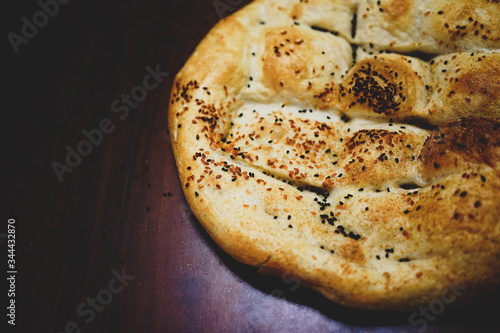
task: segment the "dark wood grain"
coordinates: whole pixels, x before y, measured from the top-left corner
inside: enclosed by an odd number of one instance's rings
[[[381,313],[348,309],[334,304],[285,276],[277,277],[260,276],[255,269],[238,263],[219,249],[197,222],[185,202],[179,182],[167,131],[167,115],[168,97],[174,76],[200,40],[220,18],[212,1],[146,1],[128,0],[119,2],[75,1],[60,6],[58,13],[15,55],[7,40],[8,51],[7,102],[4,106],[4,137],[5,155],[3,222],[12,217],[17,220],[17,328],[23,332],[62,332],[74,322],[75,331],[92,332],[314,332],[318,331],[367,332],[417,332],[420,327],[410,326],[408,313]],[[474,308],[447,310],[428,326],[428,332],[477,332],[496,331],[499,305],[493,298]],[[79,165],[60,182],[51,166],[52,161],[65,162],[67,144],[74,149],[85,137],[81,131],[96,129],[103,118],[110,118],[114,127]],[[113,101],[142,83],[148,65],[170,74],[122,119],[111,109]],[[29,17],[40,9],[35,1],[10,6],[5,30],[20,33],[23,15]],[[112,273],[124,271],[131,279],[92,318],[88,298],[105,297],[111,280],[115,289],[121,286]],[[83,303],[86,313],[80,316],[76,310]],[[229,6],[238,1],[218,1]]]

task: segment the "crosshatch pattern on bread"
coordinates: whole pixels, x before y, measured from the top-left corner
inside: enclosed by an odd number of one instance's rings
[[[238,261],[259,267],[262,274],[288,273],[335,302],[351,307],[382,310],[410,310],[429,303],[451,284],[468,286],[454,304],[473,302],[476,298],[499,288],[500,280],[500,5],[497,1],[475,0],[441,1],[417,0],[312,0],[294,1],[258,0],[217,24],[202,41],[175,79],[169,106],[169,128],[181,183],[192,211],[217,244]]]

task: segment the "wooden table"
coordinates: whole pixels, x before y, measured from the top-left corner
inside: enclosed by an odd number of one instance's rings
[[[255,269],[238,263],[218,248],[199,224],[187,207],[177,175],[167,129],[168,98],[174,76],[200,40],[218,20],[249,1],[151,1],[72,1],[59,7],[57,12],[44,23],[37,2],[9,5],[5,31],[21,35],[25,17],[31,22],[36,15],[40,26],[36,34],[19,45],[17,55],[8,39],[4,39],[8,57],[8,103],[4,105],[5,162],[6,166],[2,233],[6,232],[8,218],[16,219],[16,328],[23,332],[258,332],[316,332],[330,331],[353,332],[417,332],[422,326],[410,326],[410,313],[379,313],[343,308],[287,278],[260,276]],[[473,309],[445,309],[428,328],[428,332],[488,332],[498,327],[498,301],[493,300]],[[69,150],[79,150],[84,156],[79,160],[74,156],[66,161]],[[141,100],[137,103],[126,99],[130,94]],[[7,251],[6,240],[2,239],[2,250]],[[3,289],[4,307],[9,302]],[[55,165],[63,181],[58,180]]]

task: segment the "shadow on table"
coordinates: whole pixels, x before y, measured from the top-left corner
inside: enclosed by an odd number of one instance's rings
[[[414,312],[369,311],[349,308],[333,303],[317,292],[303,286],[291,288],[292,284],[286,284],[281,277],[258,274],[256,267],[239,263],[221,249],[211,238],[195,217],[191,217],[191,221],[195,226],[201,237],[228,268],[239,278],[254,288],[262,292],[287,301],[314,309],[331,319],[351,326],[362,327],[382,326],[386,327],[395,326],[410,326],[409,318]],[[475,328],[494,328],[499,327],[497,323],[500,312],[500,292],[491,295],[478,305],[458,308],[445,308],[443,312],[435,317],[433,322],[429,322],[429,326],[439,326],[444,329],[450,326],[458,329]],[[287,277],[286,283],[290,283],[291,277]],[[279,295],[275,295],[275,291],[280,291]]]

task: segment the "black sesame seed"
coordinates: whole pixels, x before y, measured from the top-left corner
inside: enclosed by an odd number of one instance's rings
[[[351,232],[349,232],[348,237],[349,237],[355,240],[358,240],[362,237],[358,234],[354,234],[351,230]]]

